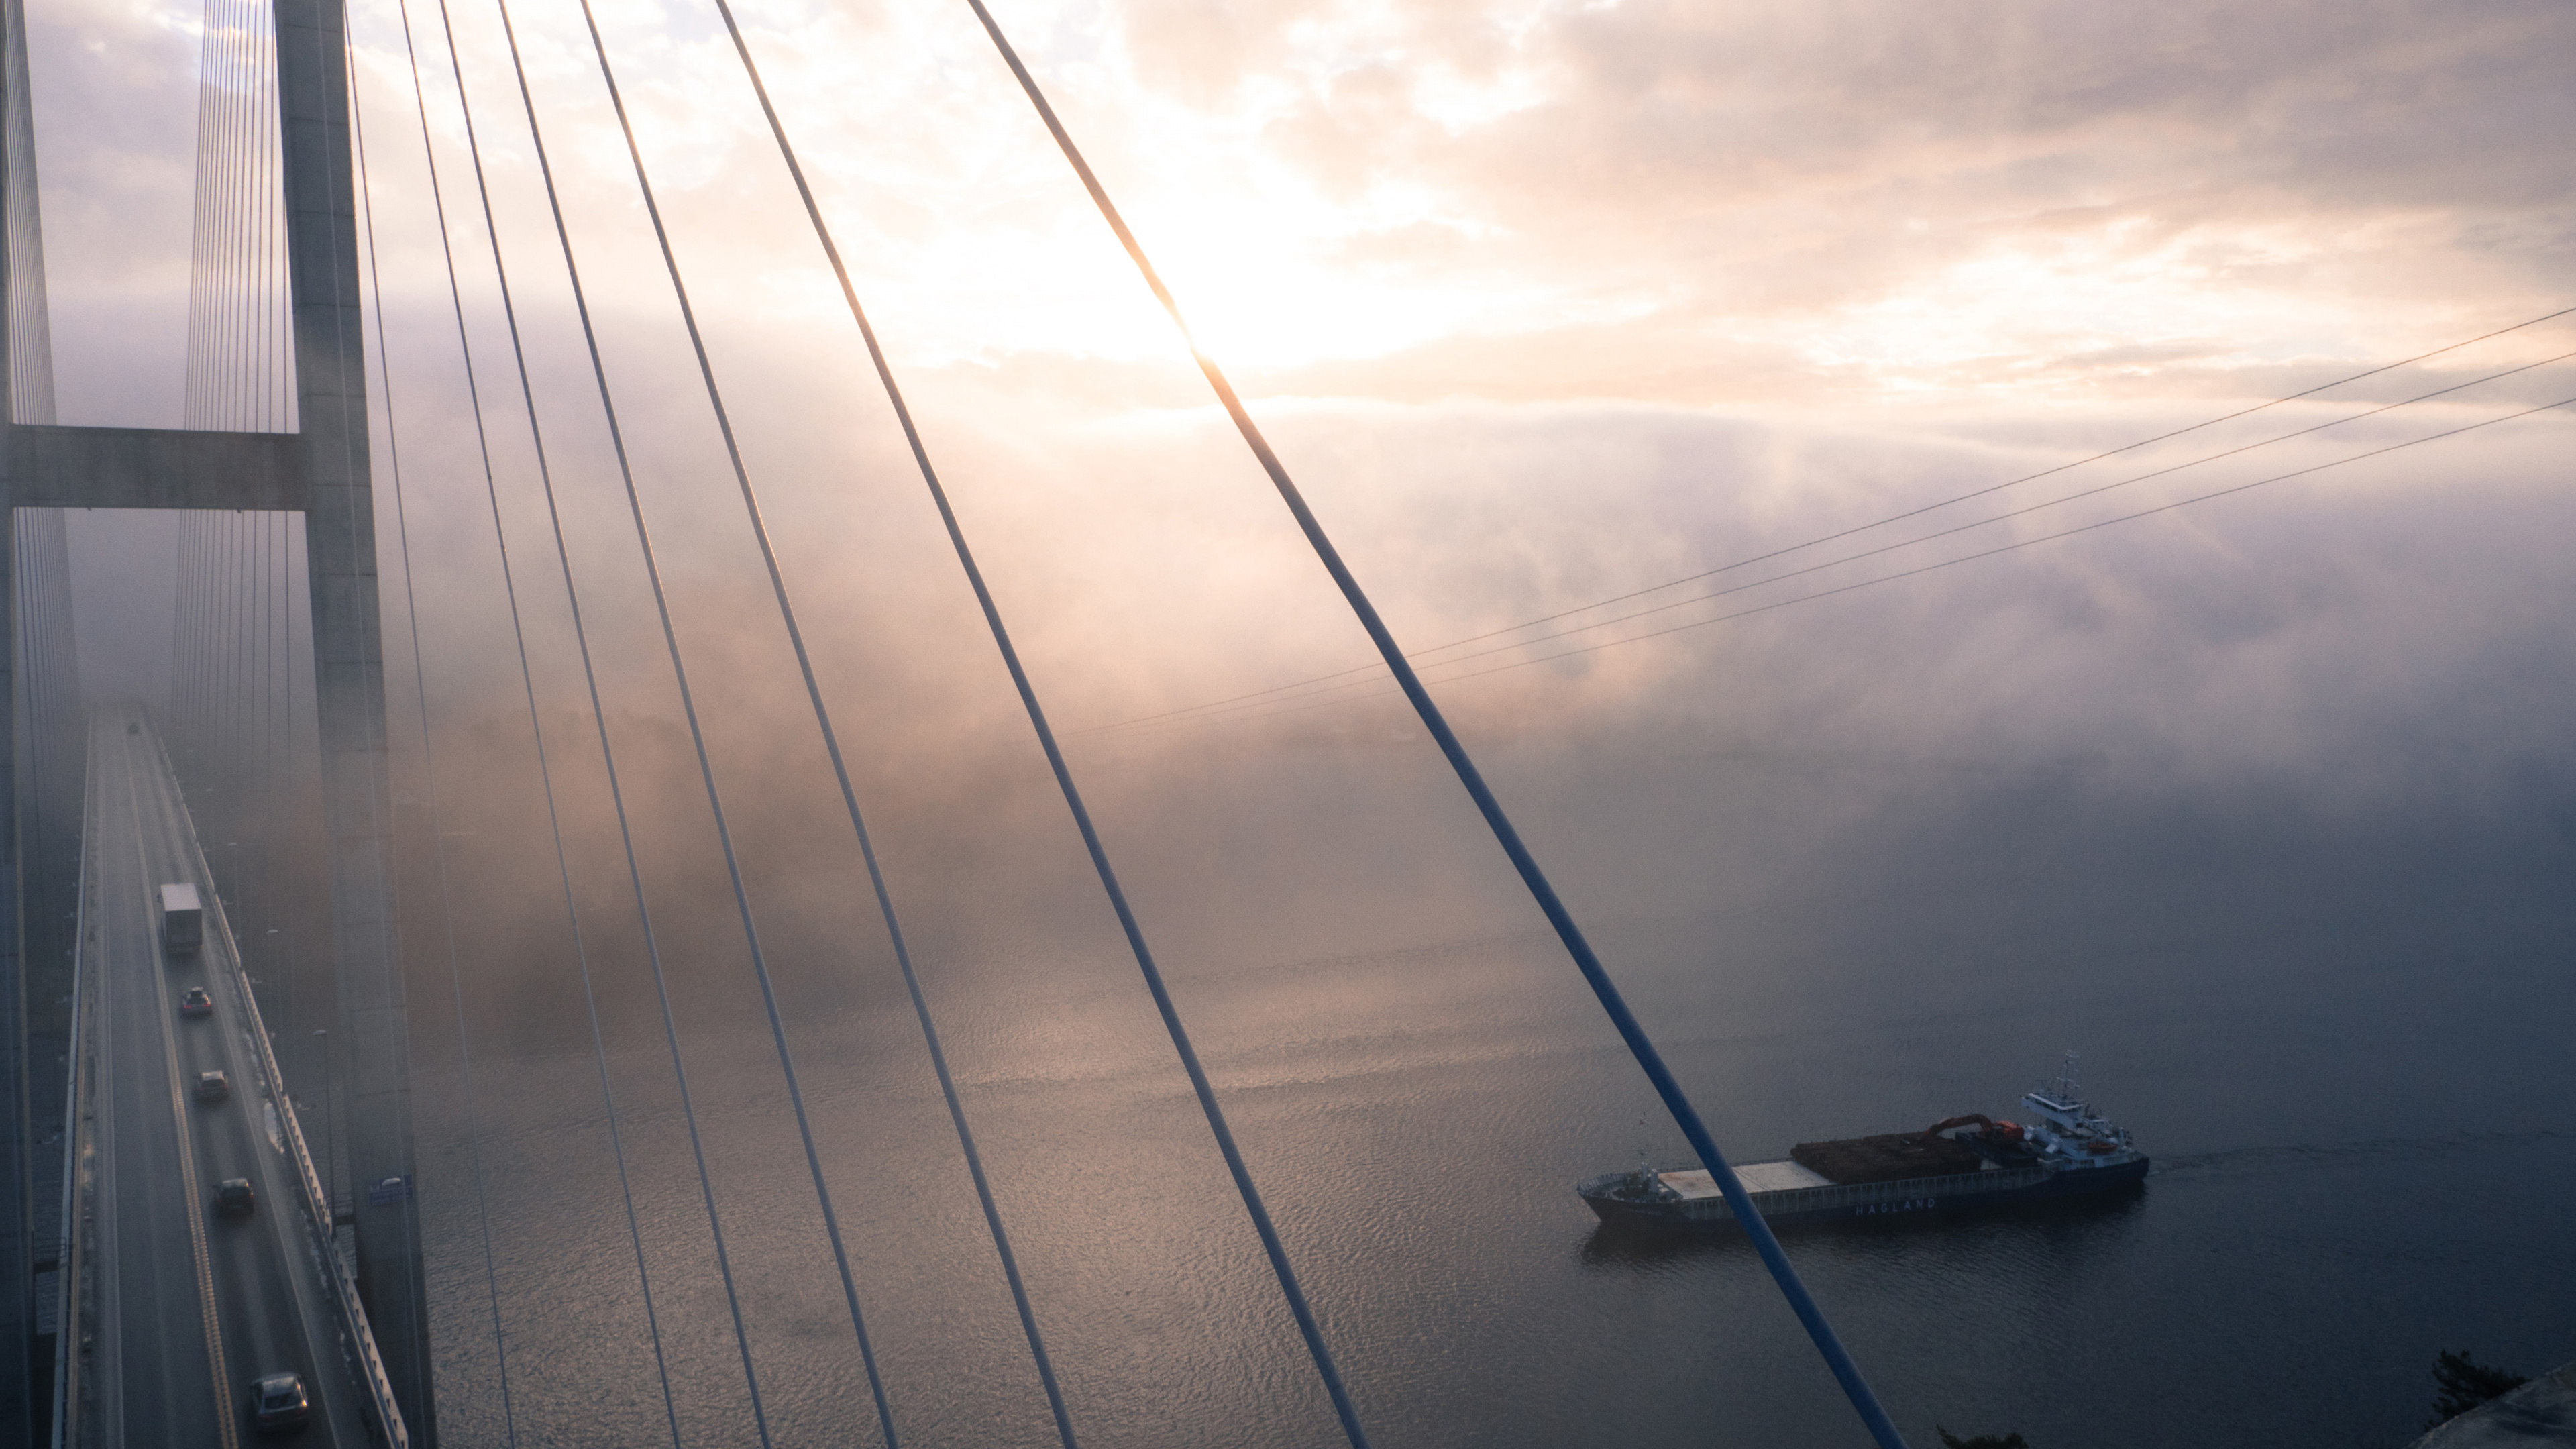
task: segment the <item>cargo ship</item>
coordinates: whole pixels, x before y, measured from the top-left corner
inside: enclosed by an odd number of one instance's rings
[[[2072,1051],[2059,1078],[2021,1096],[2027,1122],[1993,1119],[1979,1112],[1951,1117],[1920,1131],[1796,1144],[1788,1160],[1739,1165],[1735,1170],[1757,1213],[1774,1224],[1952,1211],[2094,1193],[2139,1182],[2148,1172],[2149,1158],[2135,1149],[2129,1134],[2094,1111],[2080,1094]],[[1734,1229],[1738,1222],[1707,1169],[1640,1169],[1583,1180],[1576,1189],[1605,1224]]]

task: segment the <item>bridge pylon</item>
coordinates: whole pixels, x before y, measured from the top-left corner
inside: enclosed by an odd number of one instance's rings
[[[413,1159],[407,1020],[393,874],[393,829],[358,262],[344,0],[273,0],[281,166],[299,429],[295,434],[65,426],[22,421],[0,406],[0,521],[19,508],[273,510],[304,513],[332,918],[331,942],[344,1070],[343,1142],[354,1190],[358,1273],[366,1310],[414,1446],[436,1444],[431,1347]],[[1,1151],[0,1252],[28,1245],[24,1011],[0,1024],[22,1085],[0,1109],[13,1140]],[[0,1018],[23,999],[21,887],[14,800],[0,795]],[[26,1374],[32,1252],[11,1251],[0,1275],[0,1375]],[[8,710],[0,710],[0,765],[13,764],[21,743],[9,733],[21,680],[7,670]],[[10,627],[14,583],[6,525],[0,522],[0,631]],[[0,120],[12,132],[26,123],[24,95],[13,95]],[[0,76],[22,93],[25,57],[12,52]],[[0,135],[0,158],[33,155],[26,137]],[[0,1449],[26,1433],[22,1413],[0,1426]],[[0,349],[0,399],[14,361]],[[22,48],[23,27],[8,25],[7,45]],[[20,256],[15,247],[0,247],[0,269]],[[0,767],[0,793],[13,773]]]

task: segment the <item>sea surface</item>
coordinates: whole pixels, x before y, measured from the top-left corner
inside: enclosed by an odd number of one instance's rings
[[[1788,1250],[1908,1436],[2019,1431],[2034,1449],[2138,1449],[2165,1445],[2400,1446],[2422,1429],[2439,1349],[2536,1374],[2576,1352],[2576,853],[2562,837],[2486,850],[2475,831],[2278,857],[2267,844],[2051,861],[2004,850],[1888,851],[1703,909],[1595,913],[1596,941],[1731,1154],[1762,1161],[1807,1138],[1910,1129],[1959,1111],[2001,1114],[2075,1048],[2086,1092],[2155,1159],[2136,1193],[1973,1216],[1792,1230]],[[1570,1190],[1580,1176],[1688,1155],[1556,945],[1529,915],[1502,913],[1492,934],[1369,925],[1370,945],[1316,953],[1279,931],[1227,941],[1221,912],[1169,960],[1178,998],[1377,1445],[1861,1445],[1868,1441],[1751,1252],[1739,1240],[1635,1237],[1602,1230]],[[632,1236],[594,1057],[581,1047],[485,1050],[474,1063],[472,1133],[459,1061],[423,1050],[421,1146],[445,1443],[650,1446],[757,1444],[743,1346],[777,1445],[877,1443],[865,1374],[766,1026],[743,1014],[681,1023],[699,1131],[742,1324],[739,1340],[660,1032],[620,1030],[608,1063],[636,1229]],[[1142,988],[1101,923],[996,913],[924,932],[923,970],[1082,1442],[1126,1446],[1326,1446],[1341,1438]],[[1055,1442],[1043,1398],[909,1013],[887,992],[837,993],[807,982],[788,1000],[787,1025],[870,1336],[905,1443],[1003,1448]]]

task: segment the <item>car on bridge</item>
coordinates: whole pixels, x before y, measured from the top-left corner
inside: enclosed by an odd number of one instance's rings
[[[230,1093],[229,1083],[225,1073],[219,1069],[199,1073],[194,1090],[195,1095],[201,1102],[216,1103],[228,1100]]]
[[[191,987],[182,996],[179,1008],[180,1014],[189,1018],[212,1014],[213,1006],[209,993],[202,987]]]
[[[275,1433],[294,1431],[303,1428],[310,1415],[310,1400],[299,1374],[275,1373],[253,1380],[249,1387],[249,1407],[254,1426],[262,1432]]]
[[[251,1182],[244,1178],[232,1178],[219,1181],[214,1196],[214,1207],[217,1215],[228,1217],[249,1215],[255,1208],[255,1195]]]

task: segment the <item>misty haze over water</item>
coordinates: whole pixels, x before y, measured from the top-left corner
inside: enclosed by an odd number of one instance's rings
[[[2094,1102],[2156,1160],[2139,1193],[1938,1224],[1795,1232],[1789,1251],[1915,1443],[2017,1429],[2035,1449],[2201,1442],[2393,1449],[2420,1431],[2437,1350],[2535,1373],[2576,1356],[2576,504],[2566,318],[2063,473],[1965,510],[1740,564],[2536,317],[2576,296],[2566,259],[2575,124],[2563,9],[1039,6],[1022,34],[1342,548],[1737,1161],[2001,1111],[2075,1049]],[[945,480],[1364,1414],[1382,1445],[1866,1440],[1750,1251],[1604,1234],[1571,1190],[1689,1154],[1368,645],[965,19],[887,6],[755,17]],[[636,1445],[667,1437],[593,1056],[585,965],[687,1443],[750,1438],[743,1382],[684,1128],[453,99],[432,76],[482,433],[452,319],[397,14],[353,7],[386,370],[370,383],[421,1195],[450,1444]],[[715,365],[1075,1421],[1087,1443],[1326,1446],[1339,1434],[720,32],[692,9],[609,12]],[[1052,1429],[570,7],[526,6],[538,105],[564,119],[559,159],[604,353],[897,1424],[917,1444],[1052,1443]],[[872,1414],[523,132],[483,7],[457,7],[580,598],[756,1359],[781,1445],[873,1442]],[[146,699],[171,741],[307,1122],[333,1132],[308,663],[282,710],[189,697],[206,541],[165,516],[69,518],[83,683],[93,700]],[[30,6],[63,420],[165,426],[178,420],[195,98],[192,15],[74,2]],[[297,523],[256,527],[288,652],[301,648]],[[1618,638],[1595,602],[1704,574],[1705,605],[1644,616]],[[2218,453],[2517,368],[2458,392],[2233,456]],[[563,895],[530,716],[542,730],[572,883]]]

